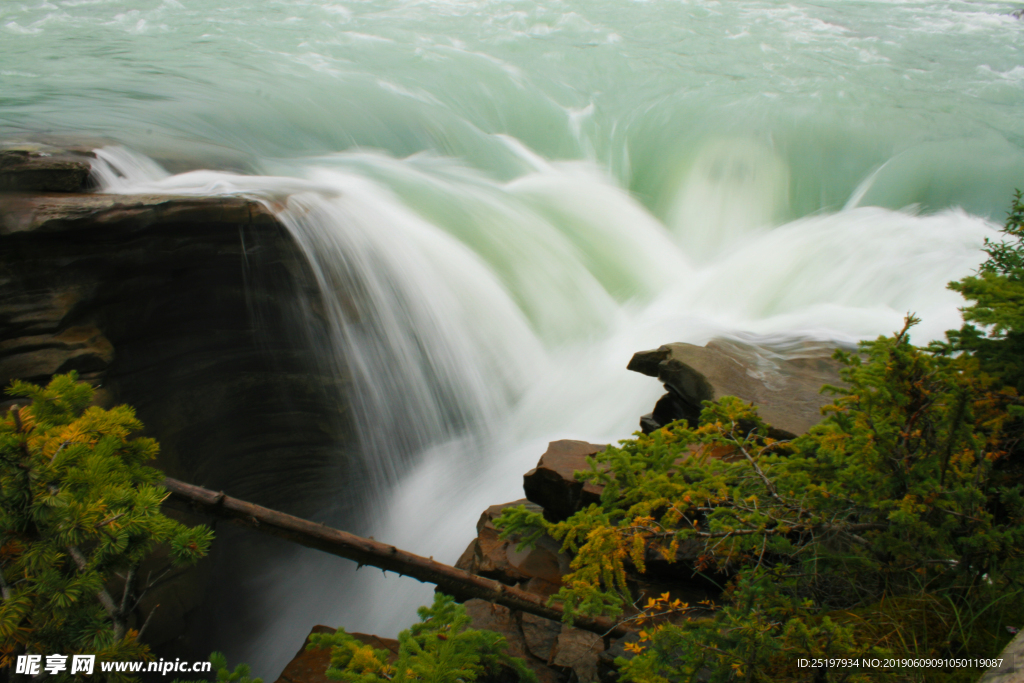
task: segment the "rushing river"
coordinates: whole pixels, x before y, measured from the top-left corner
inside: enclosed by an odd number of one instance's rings
[[[657,0],[6,0],[0,4],[0,139],[54,133],[97,142],[107,190],[283,195],[281,218],[306,253],[324,288],[339,364],[352,378],[363,452],[374,478],[359,531],[450,563],[464,549],[485,506],[521,497],[521,477],[553,438],[607,442],[627,437],[661,392],[656,382],[623,369],[633,352],[673,341],[702,342],[719,335],[766,341],[814,339],[846,343],[895,330],[908,310],[920,315],[919,341],[958,325],[960,299],[943,286],[978,265],[982,240],[1002,222],[1013,188],[1024,185],[1024,22],[1010,15],[1020,2],[893,0],[745,1]],[[315,622],[392,636],[429,597],[431,588],[309,553],[285,567],[255,568],[243,582],[263,620],[224,618],[209,643],[273,679]],[[355,286],[365,307],[354,318],[333,294]]]

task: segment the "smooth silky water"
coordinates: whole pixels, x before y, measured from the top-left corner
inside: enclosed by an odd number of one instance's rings
[[[332,329],[323,366],[348,376],[368,480],[351,483],[363,513],[338,523],[407,549],[452,563],[473,537],[476,518],[486,506],[522,497],[521,477],[554,438],[609,442],[628,437],[662,391],[655,381],[624,370],[632,353],[673,341],[704,342],[717,335],[781,345],[806,339],[845,344],[896,330],[908,310],[923,318],[914,338],[924,342],[959,324],[959,297],[943,287],[979,264],[983,239],[995,236],[1015,186],[1024,186],[1024,23],[1008,14],[1020,3],[923,1],[705,2],[694,0],[278,0],[33,0],[0,3],[0,139],[62,135],[96,145],[103,188],[115,192],[242,193],[268,202],[295,237],[320,283]],[[246,614],[215,614],[203,644],[274,678],[315,622],[391,636],[410,622],[433,588],[304,550],[226,578]]]

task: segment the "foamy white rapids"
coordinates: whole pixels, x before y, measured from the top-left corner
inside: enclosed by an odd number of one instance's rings
[[[289,166],[290,176],[246,176],[208,170],[169,176],[151,162],[121,148],[98,149],[97,175],[109,191],[184,194],[246,194],[271,206],[304,251],[320,283],[332,329],[333,362],[352,376],[363,454],[375,479],[376,497],[367,502],[373,537],[451,563],[471,540],[476,519],[486,506],[522,497],[522,474],[533,466],[549,440],[569,437],[608,443],[628,436],[662,391],[657,382],[624,370],[633,352],[671,341],[702,343],[719,335],[776,346],[802,339],[846,344],[896,330],[909,310],[924,318],[916,338],[924,342],[959,324],[959,298],[943,286],[978,265],[984,238],[998,235],[994,224],[956,209],[925,215],[866,206],[753,228],[723,243],[716,258],[693,259],[689,240],[672,240],[670,229],[595,169],[579,164],[545,164],[511,182],[496,182],[439,159],[404,162],[368,152],[344,153]],[[262,633],[249,635],[244,657],[271,667],[293,646],[289,624],[325,622],[390,636],[409,623],[415,606],[430,601],[431,587],[369,571],[356,574],[330,560],[307,556],[301,565],[276,570],[261,599],[280,617]],[[695,182],[712,184],[721,176],[710,170]],[[712,213],[706,229],[717,230],[721,215]],[[739,188],[731,201],[742,203],[745,189]],[[432,201],[448,205],[445,211],[432,210]]]
[[[656,382],[623,369],[634,352],[674,341],[703,342],[718,335],[771,344],[782,353],[797,339],[847,344],[896,330],[911,310],[923,318],[913,337],[923,342],[959,325],[959,298],[944,285],[977,267],[984,238],[996,236],[1014,188],[1024,184],[1024,88],[1020,23],[1005,0],[643,0],[278,0],[43,0],[0,4],[0,138],[72,140],[99,148],[95,171],[105,191],[247,195],[270,206],[300,245],[322,290],[330,337],[316,340],[324,371],[348,378],[361,452],[372,481],[351,494],[363,502],[352,529],[452,562],[472,538],[474,522],[485,506],[521,497],[521,478],[553,438],[614,441],[628,436],[662,391]],[[254,625],[208,607],[213,635],[194,655],[221,649],[272,681],[316,622],[389,636],[411,621],[431,589],[308,551],[286,566],[257,562],[217,584],[267,618]]]

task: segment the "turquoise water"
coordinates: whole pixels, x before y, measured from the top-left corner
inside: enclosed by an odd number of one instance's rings
[[[943,286],[977,267],[983,239],[995,236],[1013,189],[1024,184],[1024,22],[1009,15],[1020,2],[815,2],[354,0],[243,3],[223,1],[54,0],[0,3],[0,138],[64,135],[100,147],[102,188],[116,192],[235,193],[269,198],[320,278],[338,364],[351,378],[363,452],[374,478],[361,529],[382,540],[451,562],[465,549],[482,508],[521,497],[521,477],[553,438],[607,442],[627,437],[661,392],[657,382],[623,370],[633,352],[673,341],[705,342],[716,335],[775,344],[807,339],[847,344],[897,329],[908,310],[923,318],[915,339],[935,338],[959,323],[959,298]],[[275,678],[315,622],[391,636],[414,619],[414,606],[430,601],[430,587],[352,569],[309,552],[286,567],[259,567],[236,581],[250,612],[224,616],[209,644]],[[334,294],[356,285],[363,306],[354,317]]]
[[[398,158],[425,151],[459,159],[491,177],[507,179],[523,173],[523,163],[498,137],[508,135],[546,159],[592,159],[662,218],[670,214],[674,190],[704,140],[733,136],[777,154],[793,173],[779,219],[842,206],[860,181],[878,165],[892,160],[865,201],[895,209],[917,202],[929,210],[957,204],[982,215],[1002,210],[1007,193],[1023,170],[1021,22],[1008,14],[1019,2],[719,2],[649,1],[283,2],[56,0],[0,5],[0,135],[45,131],[106,135],[156,157],[197,157],[200,144],[211,158],[258,170],[261,160],[318,155],[360,147],[383,150]]]

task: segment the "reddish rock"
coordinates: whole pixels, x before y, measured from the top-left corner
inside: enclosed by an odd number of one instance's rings
[[[560,544],[549,537],[542,537],[534,548],[516,550],[517,542],[513,540],[502,540],[492,522],[507,508],[522,505],[537,512],[541,511],[540,507],[525,500],[489,507],[481,516],[477,524],[478,536],[465,551],[455,566],[475,574],[500,581],[509,585],[519,584],[525,589],[541,595],[550,595],[560,590],[561,576],[569,570],[570,557],[560,551]]]
[[[552,441],[535,468],[524,475],[524,489],[527,499],[543,508],[547,517],[554,520],[566,519],[579,509],[599,501],[603,487],[579,481],[573,476],[576,471],[590,470],[585,459],[604,450],[607,446],[572,440]]]
[[[285,668],[275,683],[332,683],[332,679],[327,678],[325,672],[330,663],[331,653],[330,648],[315,648],[311,650],[307,650],[310,640],[308,635],[297,654]],[[393,662],[397,658],[399,645],[397,640],[380,638],[376,636],[357,633],[351,633],[353,637],[376,649],[388,650],[392,653],[388,660]],[[321,625],[313,626],[310,634],[329,633],[335,633],[336,629]]]
[[[573,680],[577,683],[590,683],[597,680],[598,657],[604,649],[601,637],[572,627],[476,599],[466,601],[465,607],[472,620],[471,626],[478,629],[494,631],[504,635],[509,645],[508,653],[522,659],[537,675],[541,683],[563,683]]]

